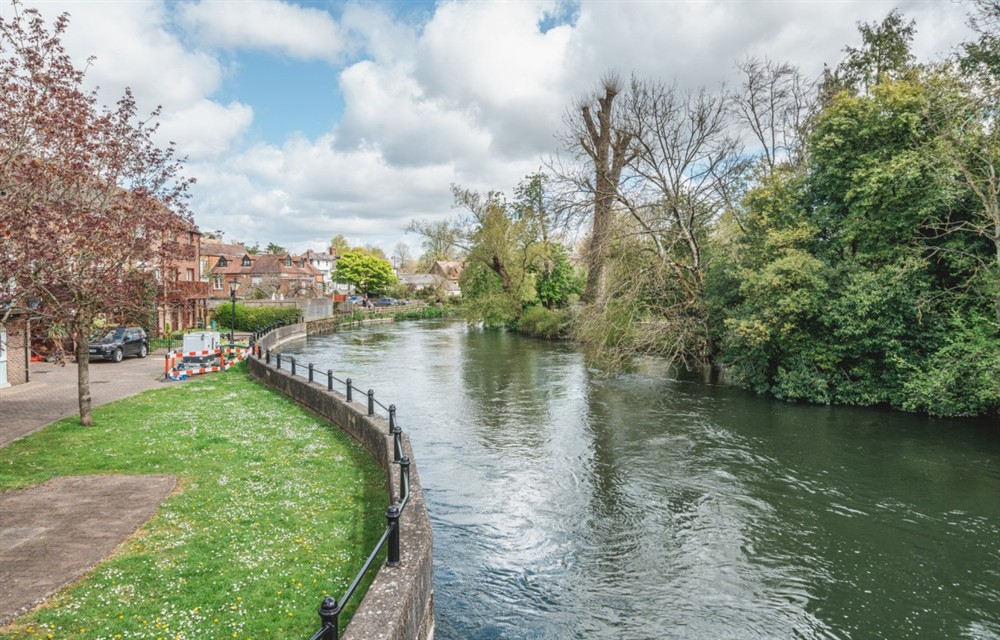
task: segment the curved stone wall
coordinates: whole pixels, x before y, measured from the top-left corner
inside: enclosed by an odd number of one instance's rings
[[[433,593],[432,533],[414,457],[408,435],[403,433],[403,450],[410,459],[410,498],[400,519],[401,564],[396,567],[382,566],[344,633],[345,640],[426,640],[432,638],[434,629]],[[345,395],[337,391],[327,391],[326,384],[310,383],[306,377],[291,375],[287,369],[277,370],[273,364],[267,365],[264,360],[250,357],[247,367],[254,378],[320,414],[361,443],[386,474],[387,491],[390,504],[400,497],[398,465],[392,465],[393,441],[389,433],[388,422],[380,416],[367,416],[367,406],[356,402],[348,403]],[[275,350],[283,343],[325,330],[323,324],[303,323],[276,329],[260,339],[261,349]],[[317,606],[323,594],[317,593]],[[316,378],[325,381],[325,374]],[[329,594],[339,598],[341,594]]]

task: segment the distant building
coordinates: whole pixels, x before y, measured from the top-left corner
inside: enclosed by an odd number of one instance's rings
[[[203,326],[207,315],[207,302],[209,295],[207,280],[202,277],[201,233],[195,225],[186,225],[182,228],[178,229],[172,238],[165,243],[168,249],[169,255],[162,271],[157,270],[158,289],[157,310],[157,331],[165,332],[168,324],[173,331]]]
[[[440,276],[432,274],[413,274],[399,273],[397,276],[400,283],[404,285],[410,290],[414,292],[439,285],[443,285],[446,280]]]
[[[331,246],[328,251],[328,253],[316,252],[310,249],[303,253],[302,256],[310,264],[322,274],[323,289],[324,293],[330,294],[335,293],[345,293],[349,291],[349,285],[336,283],[334,280],[334,274],[339,256],[335,248]]]
[[[229,296],[229,282],[235,279],[241,283],[237,294],[240,298],[257,299],[313,298],[321,295],[323,287],[322,274],[302,256],[293,256],[289,254],[263,254],[253,255],[244,253],[239,259],[231,260],[222,255],[210,270],[210,278],[213,297],[225,298]]]
[[[436,261],[432,266],[429,273],[439,277],[444,281],[444,287],[447,294],[451,296],[457,296],[461,295],[461,291],[459,283],[460,278],[465,266],[463,262],[455,261]]]
[[[236,243],[226,243],[215,240],[208,240],[202,239],[201,248],[201,277],[208,282],[211,273],[211,269],[216,266],[219,258],[224,258],[228,261],[237,260],[248,253],[243,245]]]
[[[459,261],[435,261],[428,273],[438,275],[457,284],[464,269],[464,263]]]

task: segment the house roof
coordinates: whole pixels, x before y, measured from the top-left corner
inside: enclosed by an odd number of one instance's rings
[[[210,270],[213,275],[236,276],[236,275],[273,276],[287,278],[308,278],[313,279],[323,274],[307,261],[303,266],[299,266],[303,260],[302,256],[296,256],[276,254],[260,254],[256,255],[244,254],[243,255],[228,261],[228,265],[221,267],[217,265]],[[250,266],[243,266],[244,258],[249,258]],[[291,264],[286,264],[286,258],[290,260]]]
[[[247,253],[243,245],[235,243],[225,243],[213,240],[207,240],[203,238],[201,242],[201,254],[207,256],[224,256],[228,259],[236,258],[238,259]]]
[[[414,274],[400,273],[398,276],[399,281],[405,285],[414,286],[433,286],[446,280],[443,277],[436,274]]]
[[[441,261],[439,260],[434,263],[431,268],[431,272],[437,272],[453,281],[457,281],[461,275],[464,268],[464,263],[460,261]]]
[[[308,260],[313,259],[334,261],[339,257],[335,254],[320,252],[318,252],[308,249],[301,255]]]

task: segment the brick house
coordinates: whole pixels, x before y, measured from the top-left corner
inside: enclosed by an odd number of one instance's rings
[[[215,240],[207,240],[202,237],[201,246],[201,276],[204,281],[210,281],[212,275],[211,271],[216,265],[220,258],[225,258],[226,261],[230,262],[234,260],[238,260],[248,253],[246,249],[242,244],[234,243],[226,243]]]
[[[289,254],[245,254],[237,260],[229,260],[222,255],[210,270],[212,298],[224,298],[229,296],[229,282],[235,279],[241,283],[238,292],[239,298],[252,299],[312,298],[323,294],[323,274],[314,267],[302,256],[293,256]]]
[[[168,256],[162,268],[157,270],[158,293],[157,302],[157,328],[161,333],[167,331],[167,324],[172,331],[203,327],[207,317],[207,301],[209,297],[209,282],[202,277],[201,232],[193,225],[184,225],[168,242]]]

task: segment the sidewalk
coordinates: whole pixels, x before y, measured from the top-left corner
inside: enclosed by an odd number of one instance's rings
[[[30,382],[0,390],[0,446],[34,432],[59,419],[79,413],[76,363],[71,361],[62,366],[41,362],[31,363]],[[119,363],[93,359],[89,366],[92,407],[97,406],[148,390],[179,382],[164,381],[164,351],[157,351],[144,359],[128,358]]]
[[[0,623],[1,627],[49,597],[60,588],[77,580],[101,561],[156,512],[157,506],[174,488],[177,480],[171,476],[98,475],[87,477],[55,478],[41,485],[0,494]],[[29,383],[0,390],[0,447],[32,433],[61,418],[78,414],[77,369],[75,361],[63,366],[32,362]],[[164,351],[142,359],[130,358],[121,362],[91,361],[89,370],[93,407],[151,389],[183,383],[164,381]]]

